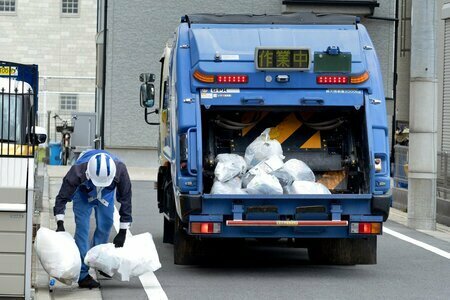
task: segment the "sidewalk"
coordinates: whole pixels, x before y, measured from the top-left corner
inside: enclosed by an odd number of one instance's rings
[[[35,299],[42,300],[56,299],[79,300],[84,299],[101,300],[102,296],[99,289],[87,290],[89,289],[79,289],[75,282],[71,287],[57,282],[53,289],[53,292],[49,293],[49,277],[42,267],[33,248],[33,285],[35,289]],[[56,227],[56,223],[53,216],[53,209],[55,198],[60,188],[63,178],[70,167],[66,166],[47,166],[42,169],[44,177],[44,184],[42,198],[42,209],[40,213],[40,226],[49,228],[55,231]],[[128,169],[132,181],[156,181],[157,170],[155,169],[132,167]],[[74,235],[75,229],[75,225],[72,207],[72,203],[70,202],[66,206],[65,223],[64,223],[66,231]],[[96,279],[96,274],[91,269],[91,275]]]

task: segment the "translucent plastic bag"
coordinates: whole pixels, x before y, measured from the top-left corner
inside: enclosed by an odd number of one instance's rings
[[[247,165],[243,157],[236,154],[220,154],[216,157],[217,165],[214,172],[216,179],[222,182],[225,182],[237,176],[244,175],[247,169]]]
[[[255,176],[259,174],[264,173],[268,174],[283,167],[284,164],[282,158],[281,158],[277,155],[272,155],[252,168],[243,176],[242,181],[242,185],[245,189],[246,188],[248,184]]]
[[[309,181],[293,181],[292,185],[284,187],[284,192],[287,194],[331,194],[331,193],[323,184]]]
[[[93,268],[98,269],[111,276],[118,275],[117,277],[122,281],[129,281],[130,277],[135,277],[140,276],[148,272],[153,272],[157,270],[161,267],[158,254],[154,243],[151,234],[147,232],[142,234],[127,237],[123,248],[117,248],[111,243],[98,245],[89,250],[85,257],[84,263]]]
[[[283,194],[283,189],[279,182],[277,178],[271,175],[261,172],[263,173],[258,174],[248,183],[246,191],[250,194],[263,194],[267,195],[278,194]]]
[[[36,236],[35,247],[37,255],[45,271],[52,277],[65,284],[70,285],[74,282],[77,282],[80,274],[81,264],[80,254],[73,238],[68,232],[56,232],[42,226],[38,231]]]
[[[286,171],[282,169],[271,172],[270,175],[271,175],[275,176],[283,187],[291,185],[295,180],[295,179],[291,174]]]
[[[238,176],[226,182],[215,181],[211,189],[211,194],[246,194],[246,191],[241,188],[241,180]]]
[[[283,151],[281,145],[277,140],[272,140],[269,135],[270,131],[270,128],[268,128],[246,148],[245,155],[245,160],[249,168],[255,166],[261,162],[265,160],[271,156],[275,155],[284,160]]]
[[[310,181],[314,182],[315,180],[315,176],[313,172],[303,161],[296,159],[291,159],[286,162],[282,168],[282,170],[286,171],[288,173],[297,181]]]

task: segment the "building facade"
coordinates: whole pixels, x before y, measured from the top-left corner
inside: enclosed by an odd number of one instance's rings
[[[154,86],[159,87],[158,80],[161,66],[159,60],[167,40],[172,37],[182,15],[195,13],[252,14],[278,14],[291,11],[306,11],[343,13],[360,15],[363,23],[370,32],[380,58],[385,82],[385,90],[388,101],[388,114],[391,119],[395,108],[393,104],[394,86],[394,38],[396,1],[390,0],[325,1],[317,0],[288,1],[282,0],[257,0],[241,1],[225,0],[221,1],[195,0],[140,1],[131,5],[125,1],[99,0],[97,52],[98,57],[97,98],[105,101],[97,101],[97,111],[105,117],[99,116],[98,135],[102,137],[103,146],[116,152],[130,165],[158,166],[157,149],[158,127],[145,124],[143,110],[139,105],[139,74],[146,72],[156,73],[157,81]],[[104,48],[104,34],[105,22],[107,27],[106,52]],[[104,122],[103,132],[101,122],[103,118]],[[153,121],[157,122],[157,114]],[[102,65],[105,60],[106,66]]]
[[[29,64],[38,64],[40,77],[39,120],[39,126],[47,127],[47,112],[69,115],[73,112],[95,112],[95,83],[96,61],[95,42],[97,17],[96,0],[49,0],[45,1],[25,0],[2,0],[0,4],[0,27],[2,31],[0,38],[0,60]],[[52,121],[49,130],[50,140],[57,139]]]

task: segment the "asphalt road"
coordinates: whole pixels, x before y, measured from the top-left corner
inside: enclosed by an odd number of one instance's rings
[[[308,259],[306,250],[285,247],[261,246],[251,242],[239,247],[235,245],[225,248],[206,264],[199,266],[178,266],[173,264],[172,244],[162,244],[162,231],[163,217],[157,213],[156,193],[151,182],[133,182],[133,234],[151,232],[158,250],[162,267],[155,274],[169,299],[349,299],[450,299],[450,260],[385,233],[378,240],[378,264],[369,266],[320,266],[311,264]],[[148,299],[139,279],[134,279],[129,282],[120,282],[113,280],[101,280],[103,299]],[[446,242],[407,228],[399,224],[388,221],[386,227],[450,253],[450,243]]]

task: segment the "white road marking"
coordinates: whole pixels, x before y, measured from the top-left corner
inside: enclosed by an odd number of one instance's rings
[[[144,289],[147,295],[148,299],[163,300],[169,300],[166,294],[162,288],[158,280],[153,272],[149,272],[140,276],[139,278]],[[115,206],[114,215],[114,226],[117,232],[119,231],[120,223],[120,216],[118,211]],[[131,232],[127,229],[127,237],[132,236]]]
[[[430,245],[407,236],[390,229],[386,227],[383,227],[383,233],[385,233],[393,236],[407,242],[415,245],[429,251],[448,259],[450,259],[450,253]]]

